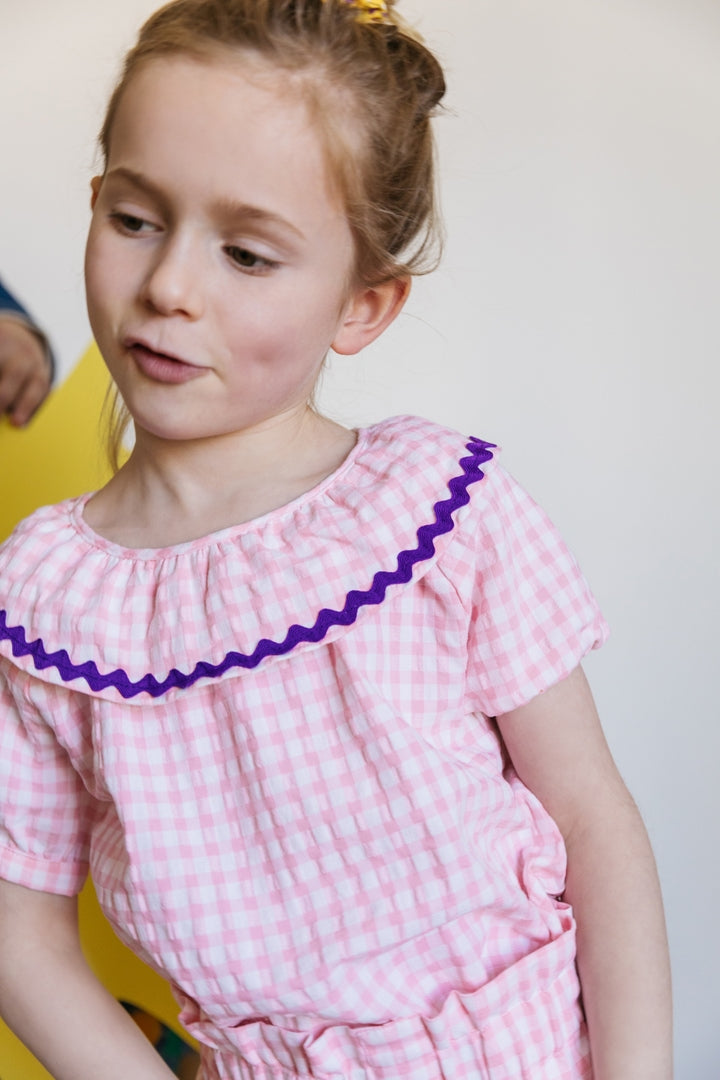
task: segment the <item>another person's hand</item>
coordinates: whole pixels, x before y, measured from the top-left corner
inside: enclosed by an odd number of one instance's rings
[[[12,424],[19,427],[24,426],[30,419],[49,391],[52,377],[52,366],[48,351],[41,337],[20,319],[0,312],[0,415],[7,413]]]

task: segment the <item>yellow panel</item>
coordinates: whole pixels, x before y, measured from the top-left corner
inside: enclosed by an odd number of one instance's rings
[[[18,521],[38,507],[99,487],[109,478],[99,426],[99,418],[108,382],[106,371],[96,347],[91,346],[65,382],[57,388],[27,429],[18,432],[5,421],[0,421],[0,538],[7,536]],[[158,1017],[179,1034],[187,1038],[177,1021],[177,1006],[165,981],[145,966],[118,941],[101,912],[92,889],[88,884],[81,897],[81,933],[85,952],[92,967],[113,994],[140,1006]],[[49,1075],[0,1021],[0,1080],[53,1080]]]
[[[0,537],[5,537],[19,521],[38,507],[96,488],[109,478],[99,427],[99,417],[109,377],[94,345],[86,353],[64,383],[54,392],[27,428],[17,431],[5,420],[0,421]]]

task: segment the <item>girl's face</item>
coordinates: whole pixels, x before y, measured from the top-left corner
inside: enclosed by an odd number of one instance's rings
[[[138,428],[165,439],[198,439],[258,428],[277,418],[304,412],[325,356],[341,328],[352,303],[353,240],[344,211],[329,182],[321,143],[302,102],[280,86],[280,77],[250,80],[232,60],[207,61],[176,57],[153,60],[136,72],[122,97],[113,126],[110,154],[105,175],[93,181],[93,214],[86,254],[88,307],[94,335]]]

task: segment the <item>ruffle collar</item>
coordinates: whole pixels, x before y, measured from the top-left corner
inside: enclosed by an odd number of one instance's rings
[[[82,518],[87,496],[40,510],[23,522],[0,550],[0,654],[47,682],[70,685],[81,692],[146,704],[198,684],[234,676],[329,641],[346,632],[368,610],[428,572],[451,537],[472,490],[493,457],[493,444],[463,436],[415,417],[397,417],[360,431],[356,446],[340,468],[311,492],[257,520],[167,549],[133,550],[108,542],[90,530]]]

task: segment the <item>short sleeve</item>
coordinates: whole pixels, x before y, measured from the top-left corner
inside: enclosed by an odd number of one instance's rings
[[[30,699],[27,690],[31,678],[0,656],[0,878],[37,890],[72,896],[79,891],[88,873],[88,844],[93,802],[79,775],[73,767],[66,751],[59,743],[53,730]]]
[[[591,649],[599,647],[607,638],[608,628],[576,561],[547,515],[505,471],[497,467],[486,476],[487,489],[475,538],[476,569],[469,644],[468,691],[472,708],[494,717],[521,706],[568,675]]]

